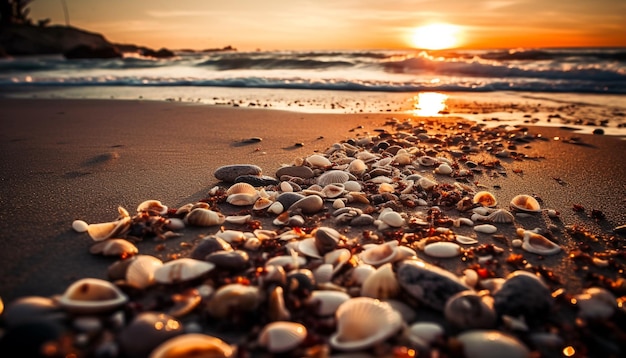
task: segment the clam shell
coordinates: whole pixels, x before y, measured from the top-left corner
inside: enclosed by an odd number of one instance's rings
[[[390,241],[379,245],[375,245],[365,250],[359,254],[360,259],[365,263],[374,266],[379,266],[389,262],[393,262],[396,258],[398,251],[398,241]]]
[[[289,212],[299,209],[305,214],[312,214],[317,212],[321,210],[324,206],[323,200],[320,196],[314,195],[310,195],[312,196],[307,196],[299,200],[289,207]]]
[[[284,207],[282,203],[277,201],[275,202],[273,202],[268,208],[268,212],[278,215],[284,211]]]
[[[237,194],[232,194],[228,196],[226,200],[229,204],[237,206],[244,206],[253,205],[256,201],[258,198],[258,194],[240,193],[235,193]]]
[[[367,297],[358,297],[346,301],[339,306],[336,312],[337,324],[337,332],[330,337],[330,345],[339,350],[358,350],[370,347],[388,338],[400,329],[403,321],[399,313],[392,308],[388,303]]]
[[[161,344],[150,354],[149,358],[195,357],[210,357],[227,358],[235,356],[236,349],[218,338],[207,335],[195,333],[189,333],[169,339]]]
[[[474,238],[468,236],[460,235],[456,235],[455,238],[456,241],[461,244],[465,245],[469,245],[479,243],[477,242],[479,241]]]
[[[167,213],[168,209],[168,207],[162,204],[160,201],[156,200],[146,200],[138,205],[137,210],[137,212],[143,212],[154,213],[159,215],[163,215]]]
[[[315,279],[318,284],[330,282],[332,278],[334,270],[334,268],[332,264],[326,264],[326,263],[319,266],[313,270],[314,275]]]
[[[246,240],[246,236],[244,232],[243,231],[235,230],[222,230],[224,231],[219,231],[214,235],[217,237],[229,243],[239,243],[245,240]]]
[[[327,158],[319,154],[313,154],[306,158],[305,161],[308,164],[313,167],[318,167],[323,168],[328,167],[332,165],[332,162]]]
[[[405,222],[403,217],[398,213],[392,210],[383,210],[383,212],[381,212],[379,216],[379,220],[392,227],[399,227],[403,226]]]
[[[314,258],[321,258],[320,252],[319,251],[316,246],[315,239],[316,238],[310,237],[311,238],[306,238],[302,240],[297,243],[297,251],[303,255]]]
[[[215,265],[212,263],[189,258],[180,258],[168,262],[156,269],[154,273],[154,277],[157,282],[164,284],[170,284],[189,281],[200,277],[215,268]]]
[[[334,315],[340,305],[351,298],[347,293],[339,291],[330,291],[314,290],[311,294],[307,300],[307,304],[314,306],[315,311],[318,316],[327,316]]]
[[[237,312],[248,311],[253,311],[259,306],[261,298],[258,287],[254,286],[248,286],[236,283],[233,283],[220,287],[211,298],[207,305],[207,310],[212,317],[222,318],[226,317],[230,314]]]
[[[265,263],[265,267],[272,266],[280,266],[284,268],[296,268],[302,266],[306,264],[306,259],[297,255],[293,256],[282,255],[284,256],[276,256],[270,259]]]
[[[497,227],[493,225],[487,224],[481,224],[483,225],[478,225],[474,226],[474,230],[477,232],[488,234],[492,234],[496,232],[497,232]]]
[[[322,174],[317,178],[317,182],[320,186],[324,187],[329,184],[339,183],[342,184],[349,180],[350,176],[346,172],[338,170],[331,170]]]
[[[356,159],[352,161],[351,161],[347,169],[349,172],[357,176],[361,176],[362,175],[366,172],[368,168],[364,161],[360,159]]]
[[[433,166],[439,162],[436,158],[428,156],[421,156],[417,158],[417,161],[420,165],[429,167],[432,166]]]
[[[473,199],[473,203],[476,204],[480,205],[484,207],[494,207],[497,205],[497,201],[494,195],[491,193],[487,191],[479,191],[474,195]]]
[[[77,281],[70,285],[59,299],[58,301],[60,305],[69,311],[82,314],[107,312],[114,309],[126,303],[128,298],[112,283],[104,280],[92,278],[86,278]]]
[[[453,173],[453,169],[450,165],[446,163],[443,163],[439,165],[434,171],[436,174],[445,175],[449,175]]]
[[[361,290],[361,296],[375,298],[383,300],[396,297],[400,290],[398,282],[393,271],[391,263],[386,263],[380,267],[372,274],[368,276],[363,283]]]
[[[256,200],[253,206],[253,210],[263,210],[269,208],[274,202],[270,199],[261,197]]]
[[[162,261],[155,257],[147,255],[137,255],[127,268],[126,273],[126,281],[131,285],[141,289],[148,287],[154,283],[154,274],[157,269],[163,265]]]
[[[322,190],[322,195],[327,198],[336,198],[340,196],[345,192],[345,188],[343,184],[337,184],[330,184],[325,186]]]
[[[87,232],[91,238],[95,241],[101,241],[117,236],[121,236],[125,233],[130,229],[131,221],[131,217],[124,217],[120,219],[112,222],[110,222],[91,224],[88,225]]]
[[[418,185],[425,190],[430,191],[428,190],[432,190],[437,184],[438,183],[434,181],[425,177],[421,177],[417,182]]]
[[[531,231],[522,229],[521,228],[517,230],[518,236],[522,237],[523,241],[521,247],[526,251],[537,254],[542,255],[551,255],[559,253],[561,251],[561,247],[557,244],[551,241],[542,235],[536,233]]]
[[[461,254],[461,248],[458,244],[451,242],[445,242],[436,242],[429,244],[424,247],[424,252],[429,256],[439,258],[449,258],[457,256]]]
[[[248,215],[227,216],[225,218],[225,222],[227,222],[233,224],[243,225],[252,220],[252,216],[248,214]]]
[[[126,240],[122,239],[109,239],[109,240],[98,242],[91,246],[90,253],[95,254],[101,254],[107,256],[120,256],[124,258],[130,256],[137,254],[138,250],[136,246],[130,242]]]
[[[362,285],[370,275],[372,275],[376,270],[377,269],[372,266],[367,264],[359,264],[358,266],[354,267],[353,272],[352,270],[351,278],[355,284],[360,285]]]
[[[82,220],[74,220],[72,223],[72,227],[76,232],[80,233],[87,232],[89,225],[89,224]]]
[[[360,192],[362,189],[361,183],[360,185],[359,182],[353,180],[349,180],[343,183],[343,184],[346,191],[353,192]]]
[[[264,327],[259,336],[258,340],[260,345],[264,346],[271,353],[281,353],[289,351],[297,347],[303,342],[307,335],[307,330],[305,326],[299,323],[284,321],[280,321],[270,323]]]
[[[527,347],[522,344],[518,339],[495,330],[474,330],[460,334],[457,338],[462,344],[464,356],[468,358],[499,358],[503,357],[512,358],[527,358],[531,355]]]
[[[539,202],[533,197],[525,194],[521,194],[516,196],[511,200],[510,205],[512,209],[521,211],[526,212],[538,212],[541,210]]]
[[[225,220],[225,216],[218,212],[213,211],[208,209],[200,208],[196,208],[188,213],[184,220],[187,224],[195,226],[201,226],[206,227],[210,226],[221,225]]]

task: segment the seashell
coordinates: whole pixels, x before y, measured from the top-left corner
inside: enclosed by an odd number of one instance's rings
[[[579,310],[578,314],[581,318],[595,320],[608,320],[618,308],[616,297],[609,291],[603,288],[597,287],[591,287],[584,290],[582,293],[575,296],[576,307],[577,306]]]
[[[147,255],[137,255],[129,265],[126,271],[125,277],[128,284],[141,289],[148,287],[154,283],[154,274],[157,269],[163,265],[162,261],[155,257]]]
[[[351,298],[347,293],[339,291],[329,291],[315,290],[311,292],[311,293],[306,302],[314,308],[316,314],[321,317],[333,315],[335,314],[339,306]]]
[[[497,358],[501,357],[514,358],[526,358],[530,357],[530,352],[527,347],[516,338],[496,330],[472,330],[461,334],[456,338],[461,342],[464,356],[468,358]]]
[[[179,230],[184,229],[185,225],[184,221],[182,219],[176,218],[169,218],[166,222],[166,223],[165,227],[170,230]]]
[[[497,209],[487,216],[486,215],[486,220],[495,223],[510,223],[514,222],[515,218],[513,214],[507,210],[503,209]]]
[[[516,196],[511,200],[510,205],[513,210],[517,210],[525,212],[538,212],[541,210],[539,202],[533,197],[529,195],[522,194]]]
[[[91,238],[95,241],[102,241],[114,237],[122,236],[130,229],[131,223],[131,218],[127,216],[112,222],[99,223],[93,224],[88,224],[87,232]]]
[[[101,254],[105,256],[119,256],[123,258],[137,254],[138,250],[136,246],[130,242],[126,240],[122,239],[109,239],[109,240],[98,242],[91,246],[90,253],[95,254]]]
[[[258,194],[240,193],[235,193],[237,194],[232,194],[228,196],[226,200],[229,204],[237,206],[244,206],[253,205],[256,201],[258,198]]]
[[[59,304],[68,311],[81,314],[100,313],[110,311],[126,303],[128,299],[127,296],[122,293],[120,289],[110,282],[104,280],[92,278],[87,278],[76,281],[69,286],[58,300]]]
[[[209,255],[214,252],[219,251],[231,251],[233,250],[230,244],[221,238],[211,235],[212,236],[207,236],[202,239],[191,252],[190,256],[192,259],[203,260]]]
[[[561,252],[561,247],[557,244],[551,241],[542,235],[539,234],[532,231],[521,229],[523,228],[517,228],[517,234],[520,238],[524,238],[521,247],[526,251],[537,254],[542,255],[552,255]]]
[[[486,295],[481,296],[472,291],[463,291],[449,298],[444,308],[444,314],[447,321],[462,329],[483,329],[495,327],[497,318],[493,305],[493,298]]]
[[[299,323],[284,321],[280,321],[267,324],[260,333],[258,339],[259,344],[265,347],[271,353],[283,353],[296,348],[304,341],[307,335],[307,330],[305,326]]]
[[[439,163],[437,159],[433,157],[427,156],[421,156],[417,158],[417,161],[420,165],[430,167],[430,166],[434,166],[435,164]]]
[[[350,180],[350,176],[346,172],[338,170],[331,170],[322,174],[317,178],[317,182],[320,186],[324,187],[329,184],[339,183],[342,184],[349,180]]]
[[[162,204],[160,201],[156,200],[146,200],[138,205],[137,210],[138,213],[142,212],[146,212],[150,214],[152,214],[165,215],[168,211],[168,207]]]
[[[481,224],[483,225],[478,225],[474,226],[474,230],[477,232],[488,234],[492,234],[496,232],[497,232],[497,227],[493,225],[487,224]]]
[[[173,317],[164,313],[148,312],[141,312],[121,331],[118,337],[118,341],[122,352],[127,356],[137,358],[142,357],[146,357],[158,346],[165,341],[183,333],[183,325]]]
[[[189,203],[179,207],[176,211],[176,215],[179,216],[183,216],[187,214],[194,208],[194,204],[190,203]]]
[[[388,210],[383,210],[379,215],[379,220],[392,227],[400,227],[404,225],[405,221],[403,217],[398,213],[390,209]]]
[[[352,161],[351,161],[347,168],[348,172],[352,173],[353,175],[360,176],[364,174],[367,170],[368,168],[364,161],[360,159],[356,159]]]
[[[463,225],[469,226],[473,226],[474,224],[474,222],[470,219],[461,217],[454,220],[453,219],[453,224],[455,227],[459,227]]]
[[[376,176],[368,180],[368,182],[375,183],[375,184],[392,183],[393,181],[393,179],[387,176],[382,175],[380,176]]]
[[[494,195],[491,193],[487,191],[479,191],[474,195],[473,199],[473,203],[476,204],[480,205],[484,207],[494,207],[497,205],[497,201]]]
[[[306,256],[314,258],[321,258],[320,252],[318,250],[316,246],[315,239],[314,237],[310,237],[300,241],[297,244],[297,251],[303,255]]]
[[[236,283],[235,283],[222,286],[216,291],[207,305],[207,309],[210,315],[217,318],[224,318],[233,313],[245,311],[250,312],[255,310],[260,303],[261,297],[258,287],[252,286],[248,286]]]
[[[357,181],[351,180],[349,180],[343,183],[344,187],[345,190],[351,192],[359,192],[362,190],[362,186]]]
[[[324,207],[324,203],[321,197],[316,195],[310,195],[312,196],[307,196],[299,200],[289,207],[288,210],[291,212],[298,209],[302,211],[302,213],[307,214],[312,214],[320,211]]]
[[[378,188],[378,192],[381,194],[386,193],[391,193],[395,192],[395,188],[392,184],[388,183],[381,183]]]
[[[238,271],[242,270],[248,267],[249,261],[249,256],[247,252],[240,250],[236,250],[232,251],[218,251],[208,255],[205,259],[206,262],[211,263],[223,270]]]
[[[82,220],[74,220],[72,223],[72,227],[76,232],[80,233],[87,232],[89,225],[89,224]]]
[[[318,284],[327,283],[331,281],[333,275],[334,269],[333,265],[328,263],[324,263],[319,266],[313,270],[313,272],[315,279]]]
[[[345,186],[344,188],[343,184],[340,184],[336,183],[338,184],[331,184],[327,185],[322,189],[322,193],[324,197],[329,198],[336,198],[340,196],[345,192]]]
[[[362,285],[370,275],[371,275],[377,270],[371,265],[362,263],[355,267],[354,268],[351,274],[351,278],[357,286],[358,285]]]
[[[337,199],[335,200],[334,200],[332,205],[334,209],[337,209],[344,208],[346,204],[345,203],[345,199]]]
[[[449,175],[453,173],[453,169],[452,168],[449,164],[445,163],[441,163],[434,171],[434,173],[442,175]]]
[[[554,300],[548,287],[538,276],[529,272],[518,270],[509,274],[503,284],[498,289],[493,292],[494,302],[495,308],[499,315],[508,315],[516,317],[522,315],[527,319],[533,319],[540,320],[550,312]]]
[[[313,167],[324,168],[328,167],[332,165],[332,162],[327,158],[319,154],[313,154],[306,158],[305,161],[308,164]]]
[[[161,344],[150,354],[149,358],[166,358],[189,357],[205,357],[228,358],[236,356],[236,348],[229,345],[220,339],[212,336],[198,333],[188,333],[169,339]]]
[[[280,286],[276,286],[271,292],[269,296],[268,303],[268,315],[271,320],[275,321],[279,321],[286,320],[290,319],[291,315],[285,305],[284,296],[284,289]]]
[[[263,210],[269,208],[274,202],[268,198],[265,198],[261,197],[256,200],[253,206],[253,210]]]
[[[365,150],[366,151],[363,151],[356,153],[355,157],[358,159],[363,161],[364,162],[369,162],[378,159],[378,157],[377,155]]]
[[[197,226],[201,226],[205,227],[219,225],[223,224],[225,220],[225,216],[223,214],[207,209],[201,208],[197,208],[190,211],[187,215],[184,220],[186,224]]]
[[[404,153],[398,152],[394,157],[392,162],[398,165],[406,165],[410,164],[412,160],[412,156],[408,153]]]
[[[243,225],[251,221],[252,220],[252,216],[248,214],[248,215],[228,216],[225,217],[225,222],[233,224]]]
[[[262,169],[256,165],[246,164],[236,164],[232,165],[228,165],[217,168],[214,172],[214,175],[216,179],[226,182],[234,182],[237,177],[245,175],[253,175],[258,176],[262,175]]]
[[[215,264],[190,258],[180,258],[168,262],[157,268],[154,273],[154,278],[156,282],[164,284],[171,284],[189,281],[198,278],[207,273],[215,268]]]
[[[306,264],[306,260],[304,257],[289,255],[284,255],[282,256],[277,256],[273,257],[266,262],[265,265],[266,268],[270,266],[278,266],[289,269],[298,267],[302,266]]]
[[[367,297],[358,297],[346,301],[339,306],[336,312],[337,326],[337,331],[330,338],[330,345],[334,348],[340,350],[359,350],[368,348],[388,338],[400,329],[403,321],[399,313],[392,308],[388,303]]]
[[[442,326],[436,323],[430,322],[418,322],[411,325],[408,330],[407,337],[412,344],[416,345],[420,348],[424,349],[428,349],[431,345],[443,336],[445,332]]]
[[[380,267],[363,282],[361,289],[361,296],[375,298],[383,300],[396,297],[400,290],[400,288],[392,268],[392,263],[386,263]]]
[[[418,185],[423,189],[428,191],[433,189],[437,184],[438,183],[434,181],[425,177],[421,177],[417,182]]]
[[[456,242],[457,242],[464,245],[469,245],[478,243],[479,241],[474,238],[468,236],[460,235],[455,235],[455,238]]]
[[[294,187],[295,183],[291,183],[286,181],[282,181],[279,186],[280,187],[280,191],[285,192],[290,192],[299,191]]]
[[[327,253],[324,256],[324,263],[328,263],[333,265],[335,268],[346,263],[351,259],[352,253],[346,248],[341,249],[337,249]]]
[[[284,207],[282,203],[277,201],[275,202],[274,202],[269,206],[267,211],[269,212],[277,215],[283,212],[284,211]]]
[[[429,244],[424,247],[424,253],[431,257],[442,258],[449,258],[457,256],[461,254],[461,248],[458,244],[451,242],[446,242],[442,241],[440,242],[436,242]]]
[[[338,244],[339,240],[342,239],[342,235],[336,230],[332,228],[328,227],[320,227],[314,232],[315,245],[319,254],[323,255],[335,249]]]
[[[348,202],[355,202],[364,204],[368,204],[370,203],[368,198],[366,194],[362,192],[350,192],[345,196],[348,200]]]
[[[376,267],[395,260],[398,252],[398,245],[399,245],[397,241],[390,241],[379,245],[375,245],[363,251],[359,254],[359,258],[365,263]]]
[[[214,235],[217,237],[229,243],[238,243],[242,242],[246,240],[246,236],[244,232],[243,231],[235,230],[221,230],[223,231],[219,231]]]
[[[421,303],[429,307],[439,311],[443,310],[446,301],[455,294],[462,291],[471,289],[461,281],[457,276],[446,270],[419,260],[405,260],[400,262],[396,272],[397,280],[404,291]]]

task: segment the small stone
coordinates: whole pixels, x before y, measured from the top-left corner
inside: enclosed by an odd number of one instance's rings
[[[292,177],[297,177],[305,179],[311,178],[315,175],[313,171],[310,167],[304,166],[285,166],[278,169],[276,173],[276,178],[280,178],[285,175]]]
[[[255,165],[249,164],[238,164],[234,165],[228,165],[220,167],[214,171],[214,175],[216,179],[226,182],[234,182],[237,177],[245,175],[253,175],[260,176],[262,172],[261,168]]]
[[[595,130],[594,128],[593,134],[596,135],[603,135],[605,134],[604,129],[600,128],[596,128]]]
[[[242,175],[237,177],[234,181],[236,184],[241,182],[249,184],[255,187],[267,186],[272,185],[278,185],[279,181],[275,178],[268,176],[246,175]]]

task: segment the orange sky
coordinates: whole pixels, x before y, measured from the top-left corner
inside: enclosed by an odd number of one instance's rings
[[[101,33],[111,41],[119,43],[131,43],[152,47],[204,49],[231,45],[241,50],[399,49],[412,47],[411,35],[416,27],[435,22],[442,22],[457,25],[459,29],[459,47],[474,48],[559,47],[594,46],[626,46],[626,1],[622,0],[444,0],[228,0],[132,0],[65,0],[69,11],[69,22],[73,26]],[[50,18],[53,24],[65,24],[62,0],[35,0],[31,5],[31,18],[35,20]]]

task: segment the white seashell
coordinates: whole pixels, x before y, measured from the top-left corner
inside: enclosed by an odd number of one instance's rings
[[[72,223],[72,227],[76,232],[80,233],[87,232],[89,225],[89,224],[82,220],[74,220]]]
[[[396,258],[398,251],[398,241],[390,241],[379,245],[373,245],[372,247],[365,250],[359,254],[360,259],[365,263],[374,266],[379,266],[389,262],[394,262]]]
[[[486,216],[490,214],[491,213],[491,209],[490,208],[481,206],[482,207],[477,207],[473,209],[472,210],[473,213],[482,216]]]
[[[395,192],[395,188],[392,184],[388,183],[381,183],[378,188],[378,192],[381,194],[386,193],[391,193]]]
[[[268,209],[268,212],[272,213],[277,215],[280,214],[284,211],[284,207],[282,203],[280,202],[276,201],[270,205]]]
[[[400,287],[392,268],[392,263],[386,263],[380,267],[363,282],[361,290],[361,296],[375,298],[383,300],[396,297],[400,291]]]
[[[328,263],[333,265],[335,267],[342,265],[350,260],[352,256],[350,250],[344,248],[340,249],[337,249],[329,252],[324,255],[324,263]]]
[[[313,272],[315,279],[318,284],[323,283],[327,283],[331,281],[333,274],[334,268],[332,264],[324,263],[313,270]]]
[[[153,214],[163,215],[167,213],[168,209],[168,207],[162,204],[160,201],[156,200],[146,200],[138,205],[137,210],[138,213],[142,212],[155,213]]]
[[[457,338],[462,344],[464,356],[468,358],[498,358],[502,357],[513,358],[528,358],[531,352],[516,338],[495,330],[472,330],[460,334]]]
[[[60,305],[69,311],[82,314],[89,313],[99,313],[112,310],[126,303],[128,298],[112,283],[104,280],[92,278],[87,278],[76,281],[69,286],[58,300]]]
[[[541,210],[539,202],[533,197],[529,195],[522,194],[516,196],[511,200],[510,205],[512,209],[521,211],[526,212],[538,212]]]
[[[428,349],[432,343],[433,343],[443,336],[445,332],[442,326],[436,323],[428,322],[418,322],[411,325],[407,333],[409,341],[414,344],[423,349]]]
[[[597,287],[586,288],[582,293],[575,296],[576,305],[579,309],[579,316],[585,319],[600,320],[608,320],[618,308],[616,297],[609,291],[603,288]]]
[[[475,194],[473,198],[473,202],[474,204],[478,204],[484,207],[494,207],[497,205],[497,201],[494,195],[491,193],[487,191],[480,191]]]
[[[305,326],[298,323],[286,321],[279,321],[267,324],[260,333],[258,340],[260,345],[265,347],[271,353],[281,353],[289,351],[295,348],[303,342],[307,335],[307,331]]]
[[[361,263],[353,269],[351,276],[351,277],[355,284],[360,285],[362,285],[370,275],[371,275],[377,270],[372,265]]]
[[[435,158],[428,156],[422,156],[417,158],[417,161],[420,165],[429,167],[434,165],[440,162]]]
[[[187,333],[170,339],[164,342],[155,348],[148,358],[195,357],[222,357],[226,358],[235,356],[236,349],[226,343],[220,339],[215,337],[198,333]]]
[[[430,191],[428,190],[432,190],[437,184],[438,183],[434,181],[425,177],[421,177],[417,182],[418,185],[425,190]]]
[[[317,315],[322,317],[327,316],[334,315],[340,305],[351,298],[347,293],[339,291],[331,291],[313,290],[311,294],[307,300],[307,303],[315,307],[315,311]]]
[[[350,179],[350,176],[346,172],[338,170],[330,170],[320,175],[317,179],[317,184],[323,187],[329,184],[338,183],[344,183]]]
[[[126,282],[135,287],[142,289],[154,284],[154,274],[157,269],[163,265],[162,261],[155,257],[147,255],[137,255],[128,267],[126,273]]]
[[[288,182],[284,181],[280,183],[280,190],[283,192],[293,192],[294,190],[293,186]]]
[[[449,258],[457,256],[461,254],[461,249],[459,245],[455,243],[451,242],[445,242],[437,242],[429,244],[424,247],[424,252],[429,256],[439,258]]]
[[[394,157],[392,162],[398,165],[406,165],[410,164],[412,160],[412,156],[408,153],[402,153],[399,151]]]
[[[258,194],[240,193],[235,193],[237,194],[232,194],[228,196],[226,200],[229,204],[237,206],[244,206],[253,205],[256,201],[258,198]]]
[[[265,265],[266,268],[270,266],[280,266],[284,268],[296,268],[302,266],[306,264],[306,258],[298,256],[292,256],[284,255],[282,256],[276,256],[268,260]]]
[[[368,168],[364,161],[360,159],[356,159],[351,162],[350,163],[347,169],[348,171],[356,176],[360,176],[364,174],[367,170]]]
[[[182,219],[176,218],[170,218],[166,224],[166,227],[171,230],[180,230],[184,229],[185,225],[184,221]]]
[[[521,247],[526,251],[537,254],[542,255],[551,255],[559,253],[561,251],[561,247],[557,244],[551,241],[542,235],[531,231],[520,228],[517,231],[518,236],[522,238],[523,241]]]
[[[128,241],[123,239],[111,239],[99,242],[98,242],[91,246],[90,253],[95,254],[101,254],[105,256],[120,256],[126,258],[126,257],[134,255],[138,253],[138,249],[135,245]]]
[[[384,210],[380,213],[379,218],[379,220],[392,227],[401,227],[404,225],[405,221],[403,217],[398,213],[392,210]]]
[[[310,237],[302,240],[298,242],[297,247],[297,251],[303,255],[306,256],[314,258],[321,258],[319,251],[316,246],[315,239],[314,237]]]
[[[488,234],[492,234],[496,232],[497,232],[497,227],[493,225],[487,224],[481,224],[483,225],[478,225],[474,226],[474,230],[477,232]]]
[[[345,200],[341,199],[336,199],[333,201],[333,205],[332,205],[334,209],[338,209],[346,207],[345,206]]]
[[[156,282],[164,284],[171,284],[189,281],[198,278],[214,269],[215,268],[215,264],[208,262],[187,258],[180,258],[168,262],[157,268],[154,273],[154,277]]]
[[[95,241],[101,241],[117,236],[121,236],[125,233],[130,229],[131,221],[131,217],[126,216],[118,220],[110,222],[91,224],[88,225],[87,232],[91,238]]]
[[[200,208],[196,208],[188,213],[184,220],[186,224],[197,226],[210,226],[221,225],[225,220],[225,216],[218,212],[213,211],[208,209]]]
[[[433,171],[437,174],[444,175],[449,175],[453,173],[453,169],[452,168],[449,164],[445,163],[441,164]]]
[[[475,222],[470,219],[461,217],[454,220],[453,219],[453,224],[455,227],[459,227],[463,225],[469,226],[473,226]]]
[[[456,242],[457,242],[464,245],[469,245],[478,243],[479,241],[474,238],[462,235],[456,235],[455,238]]]
[[[244,232],[243,231],[235,230],[222,230],[224,231],[219,231],[214,235],[221,239],[229,243],[238,243],[242,242],[246,240],[246,236]]]
[[[317,167],[322,168],[328,167],[332,165],[332,162],[327,158],[319,154],[313,154],[305,159],[306,163],[313,167]]]
[[[339,183],[335,184],[331,184],[327,185],[322,189],[322,193],[324,197],[329,198],[336,198],[340,196],[345,192],[345,188],[343,184],[337,184]]]
[[[350,180],[347,181],[343,183],[343,184],[346,191],[353,192],[360,192],[362,189],[361,185],[356,181]]]
[[[266,198],[261,197],[257,199],[253,205],[253,210],[263,210],[269,208],[273,203],[272,199]]]
[[[503,209],[497,209],[487,216],[486,215],[486,220],[491,222],[498,223],[510,223],[514,222],[515,218],[513,214],[507,210]]]
[[[232,283],[220,287],[213,295],[207,304],[207,310],[210,315],[217,318],[224,318],[233,313],[234,312],[246,312],[253,311],[259,306],[261,298],[258,287],[245,285],[236,283]]]
[[[235,194],[243,194],[258,195],[258,193],[255,187],[250,184],[243,182],[233,184],[226,192],[226,195],[229,196]]]
[[[242,225],[252,220],[252,216],[248,214],[249,215],[231,216],[226,216],[224,221],[233,224],[237,224]]]
[[[377,176],[368,180],[368,182],[374,183],[377,184],[388,183],[392,183],[393,181],[393,179],[389,177],[381,175],[382,176]]]
[[[358,297],[349,300],[340,305],[336,312],[337,324],[337,332],[330,337],[330,345],[334,348],[340,350],[359,350],[368,348],[388,338],[399,330],[403,322],[400,314],[391,307],[388,303],[380,301],[376,299],[365,297]]]

